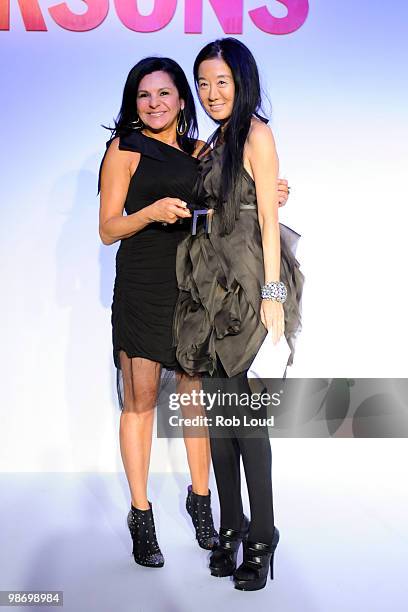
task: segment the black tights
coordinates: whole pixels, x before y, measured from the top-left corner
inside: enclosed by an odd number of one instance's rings
[[[270,544],[273,536],[274,524],[271,465],[271,448],[267,426],[242,427],[244,413],[248,419],[255,417],[266,417],[266,409],[255,411],[245,406],[229,405],[228,400],[224,405],[216,404],[207,414],[213,421],[209,429],[212,459],[219,497],[221,514],[221,528],[240,529],[243,513],[240,472],[240,457],[242,457],[249,497],[251,518],[249,540]],[[214,392],[251,394],[245,371],[228,379],[220,363],[214,380],[210,377],[203,379],[203,387],[206,392]],[[215,415],[221,415],[227,418],[239,417],[242,425],[215,426]]]

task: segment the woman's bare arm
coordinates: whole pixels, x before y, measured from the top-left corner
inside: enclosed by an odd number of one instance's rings
[[[119,138],[115,138],[109,147],[104,160],[101,172],[100,208],[99,219],[99,232],[102,242],[107,245],[112,244],[118,240],[129,237],[144,228],[149,222],[145,209],[126,216],[122,215],[132,173],[136,169],[140,159],[139,153],[118,150]]]
[[[140,161],[140,154],[135,152],[121,151],[118,147],[120,138],[115,138],[110,145],[105,157],[101,172],[101,188],[99,222],[99,232],[102,242],[107,245],[112,244],[119,240],[130,237],[140,231],[150,223],[155,222],[174,223],[177,219],[191,216],[183,202],[177,198],[162,198],[134,213],[127,215],[123,214],[125,202],[131,178]]]
[[[251,167],[255,182],[257,198],[259,224],[261,228],[265,275],[265,283],[272,281],[279,281],[280,269],[280,237],[278,213],[278,174],[279,164],[272,132],[268,126],[260,122],[254,122],[251,127],[246,146],[245,153]]]
[[[257,197],[258,211],[258,217],[261,230],[265,277],[265,283],[280,280],[280,234],[278,214],[279,199],[278,190],[278,159],[273,134],[268,126],[254,119],[248,137],[245,153],[254,176]],[[262,322],[268,330],[272,332],[272,340],[276,344],[284,331],[284,311],[282,303],[274,300],[262,299],[261,304],[260,315]]]

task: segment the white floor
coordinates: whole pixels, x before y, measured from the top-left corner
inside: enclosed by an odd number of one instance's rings
[[[196,545],[190,520],[184,509],[185,489],[189,481],[187,474],[152,474],[150,482],[150,496],[153,502],[159,541],[166,560],[164,568],[155,570],[136,566],[131,555],[131,541],[125,522],[128,509],[127,482],[122,474],[68,474],[64,473],[26,474],[0,474],[1,499],[0,590],[19,589],[64,590],[64,611],[75,612],[197,612],[212,610],[251,610],[258,606],[278,612],[377,612],[406,610],[406,573],[408,566],[407,508],[400,505],[406,502],[406,482],[400,479],[400,488],[392,488],[382,472],[366,485],[362,473],[356,470],[356,478],[341,479],[327,469],[321,477],[312,476],[306,482],[302,466],[298,466],[298,478],[278,478],[275,483],[275,507],[281,539],[275,558],[275,577],[262,592],[247,593],[234,590],[230,578],[218,579],[210,576],[206,566],[208,554]],[[395,465],[394,475],[405,475],[405,465]],[[214,513],[218,524],[218,505],[214,491]]]

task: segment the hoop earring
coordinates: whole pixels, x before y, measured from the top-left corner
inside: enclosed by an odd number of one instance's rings
[[[130,122],[132,129],[141,129],[145,126],[144,125],[139,116],[138,116],[136,121],[135,121]]]
[[[184,110],[183,108],[180,112],[178,120],[176,129],[177,133],[181,136],[185,134],[187,130],[188,126],[185,116]],[[181,125],[180,126],[180,121],[182,117]]]

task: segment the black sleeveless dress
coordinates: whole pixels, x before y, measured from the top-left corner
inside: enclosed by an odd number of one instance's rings
[[[174,332],[177,359],[184,371],[190,374],[215,372],[219,358],[228,378],[247,370],[255,357],[267,333],[260,317],[261,297],[261,288],[264,283],[264,268],[261,232],[258,219],[255,183],[249,173],[242,169],[240,180],[241,184],[235,228],[229,235],[221,236],[220,215],[217,205],[222,167],[223,145],[219,145],[200,160],[196,199],[200,208],[214,208],[211,233],[207,235],[202,225],[196,236],[189,235],[179,244],[177,260],[177,276],[180,292],[174,319]],[[280,223],[281,258],[280,277],[287,287],[288,295],[284,305],[285,335],[291,350],[288,365],[293,363],[295,340],[301,328],[301,300],[304,282],[304,278],[295,255],[300,234]]]
[[[178,293],[176,274],[176,255],[178,243],[190,232],[190,219],[164,226],[161,222],[151,223],[142,230],[130,237],[122,240],[116,256],[116,272],[111,315],[114,362],[119,374],[120,366],[119,352],[123,350],[129,357],[141,357],[158,362],[168,369],[177,369],[172,332],[173,315]],[[178,197],[190,204],[197,175],[198,163],[196,159],[170,145],[144,135],[137,131],[120,137],[119,149],[141,153],[140,162],[130,182],[125,205],[127,215],[136,212],[164,197]]]

